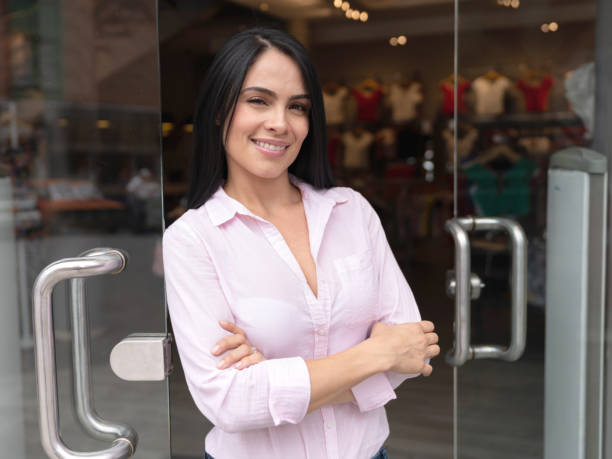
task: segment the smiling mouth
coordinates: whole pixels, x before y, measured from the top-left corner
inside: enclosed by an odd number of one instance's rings
[[[258,146],[264,149],[274,152],[279,152],[283,151],[287,149],[289,145],[288,144],[282,145],[275,145],[268,143],[256,140],[251,140]]]

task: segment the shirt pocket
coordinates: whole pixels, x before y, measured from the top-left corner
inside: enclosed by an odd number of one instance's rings
[[[338,294],[336,304],[339,323],[351,327],[369,327],[377,318],[377,280],[372,251],[368,249],[351,255],[334,260],[334,266],[338,282]]]

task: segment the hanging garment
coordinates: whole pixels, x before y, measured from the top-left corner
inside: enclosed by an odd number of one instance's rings
[[[552,76],[548,75],[535,85],[521,80],[517,81],[517,86],[523,93],[525,103],[525,107],[528,112],[545,112],[548,108],[548,97],[550,89],[553,84]]]
[[[345,119],[345,103],[348,92],[347,88],[343,87],[339,87],[334,94],[323,91],[323,97],[326,120],[326,125],[331,125],[344,123]]]
[[[468,157],[474,148],[474,146],[478,138],[478,131],[472,127],[460,137],[458,135],[457,144],[457,152],[460,160]],[[446,150],[448,154],[449,158],[451,158],[454,150],[454,139],[453,132],[448,128],[443,131],[443,136],[446,146]]]
[[[343,165],[348,168],[352,168],[365,169],[369,167],[369,159],[370,148],[374,140],[374,135],[368,131],[363,131],[360,136],[355,135],[353,131],[348,131],[342,135],[342,139],[344,146],[344,160]]]
[[[358,89],[354,89],[352,94],[356,101],[357,105],[357,121],[374,122],[378,121],[379,110],[379,106],[382,95],[382,90],[379,88],[371,91],[362,91]]]
[[[476,79],[472,82],[472,88],[474,91],[476,98],[475,112],[479,115],[497,115],[504,112],[504,96],[507,89],[512,85],[508,78],[501,76],[493,80],[484,76]]]
[[[420,83],[413,82],[407,87],[396,84],[391,85],[389,92],[389,102],[391,106],[392,116],[392,120],[397,123],[401,123],[413,120],[417,115],[417,107],[423,100],[422,89]]]
[[[454,115],[454,85],[443,81],[439,86],[443,93],[443,99],[442,110],[443,114],[450,116]],[[465,105],[464,96],[465,91],[470,87],[470,81],[461,81],[457,87],[457,93],[459,112],[462,113],[467,113],[467,106]]]
[[[537,163],[522,157],[518,162],[511,165],[506,171],[498,172],[480,163],[475,164],[467,168],[463,172],[471,183],[469,191],[478,214],[482,216],[512,216],[516,217],[528,215],[531,209],[531,186],[530,181],[537,167]]]

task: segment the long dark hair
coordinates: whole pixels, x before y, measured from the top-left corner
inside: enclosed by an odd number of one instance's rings
[[[228,120],[228,133],[233,117],[236,103],[246,74],[259,55],[267,49],[275,48],[293,59],[300,69],[311,103],[309,118],[309,130],[296,159],[289,168],[290,173],[317,188],[328,188],[334,185],[327,155],[324,109],[321,88],[317,74],[306,50],[295,38],[280,30],[261,28],[254,28],[240,32],[229,39],[221,48],[215,57],[204,81],[197,103],[194,119],[194,131],[195,141],[190,165],[191,177],[188,198],[188,208],[197,208],[207,201],[227,177],[227,166],[222,136],[224,123]]]

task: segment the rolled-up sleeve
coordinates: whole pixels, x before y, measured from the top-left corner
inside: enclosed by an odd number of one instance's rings
[[[306,414],[310,399],[310,379],[306,363],[302,357],[292,357],[266,360],[243,370],[231,368],[220,370],[215,367],[220,358],[212,355],[211,350],[215,343],[230,333],[220,327],[218,320],[234,321],[231,309],[203,239],[186,223],[179,220],[165,231],[163,241],[163,255],[167,302],[175,339],[190,392],[200,411],[216,426],[225,431],[230,432],[299,423]]]
[[[366,199],[357,193],[360,200],[372,247],[375,265],[378,277],[378,289],[377,320],[390,324],[421,321],[421,317],[412,292],[391,250],[378,215]],[[402,374],[389,371],[383,373],[379,373],[363,381],[351,389],[361,412],[374,409],[384,405],[389,401],[396,398],[395,389],[404,381],[409,378],[418,376],[418,374]]]

